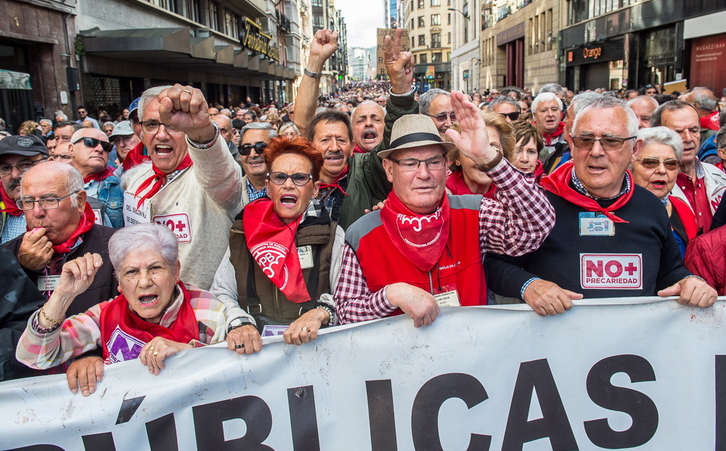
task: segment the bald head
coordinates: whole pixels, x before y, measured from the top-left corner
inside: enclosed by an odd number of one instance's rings
[[[658,108],[659,104],[652,96],[642,95],[632,99],[627,102],[627,106],[631,108],[636,115],[638,119],[639,124],[638,128],[641,129],[651,127],[650,123],[653,112]]]
[[[220,135],[224,138],[227,143],[231,142],[233,134],[233,129],[232,125],[231,120],[228,116],[221,114],[214,115],[211,119],[219,126]]]

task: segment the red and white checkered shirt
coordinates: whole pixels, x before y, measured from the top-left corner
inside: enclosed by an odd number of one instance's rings
[[[493,252],[515,256],[519,256],[537,249],[547,237],[555,222],[555,213],[542,188],[537,184],[533,175],[522,173],[504,160],[487,174],[498,187],[497,200],[482,198],[479,209],[480,248],[483,260],[486,253]],[[366,279],[357,257],[350,245],[346,243],[343,253],[343,260],[336,290],[334,296],[339,323],[343,324],[376,319],[390,315],[396,308],[386,298],[386,286],[374,293],[370,292]]]

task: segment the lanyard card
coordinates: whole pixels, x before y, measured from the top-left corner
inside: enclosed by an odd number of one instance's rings
[[[589,212],[579,212],[579,230],[580,236],[614,236],[615,232],[614,224],[612,220],[601,213]]]

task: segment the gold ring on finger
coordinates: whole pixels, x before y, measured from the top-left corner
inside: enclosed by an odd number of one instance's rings
[[[155,356],[157,356],[159,354],[158,351],[154,351],[153,354]]]
[[[154,349],[154,346],[151,346],[148,348],[150,351]]]
[[[307,332],[308,330],[308,328],[306,327],[304,327],[300,330],[303,332]]]
[[[186,93],[187,93],[191,95],[193,94],[191,90],[186,89],[182,91]]]

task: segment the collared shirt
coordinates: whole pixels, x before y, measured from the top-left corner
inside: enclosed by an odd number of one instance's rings
[[[247,190],[250,202],[266,196],[267,194],[266,187],[264,187],[260,190],[258,192],[247,178]]]
[[[5,243],[21,235],[26,232],[26,221],[24,213],[18,216],[14,216],[9,214],[4,214],[5,218],[4,217],[5,222],[2,230],[2,234],[0,240],[1,243]]]
[[[627,171],[624,179],[623,186],[620,192],[616,196],[609,198],[598,198],[589,193],[580,180],[577,176],[574,167],[572,169],[572,175],[571,179],[574,187],[578,192],[584,195],[593,199],[600,200],[612,200],[616,199],[625,194],[629,192],[630,188],[630,177]]]
[[[696,178],[694,181],[690,176],[680,171],[677,176],[676,182],[683,192],[696,217],[699,230],[703,232],[710,230],[713,217],[710,206],[703,170],[701,166],[696,164]]]
[[[500,190],[497,200],[483,198],[478,211],[482,260],[487,252],[492,252],[508,254],[514,251],[520,254],[534,250],[543,242],[554,225],[555,219],[554,210],[540,186],[534,182],[534,175],[521,173],[505,161],[488,173]],[[346,243],[343,252],[343,260],[334,296],[339,322],[343,324],[374,319],[387,316],[396,309],[386,297],[386,287],[374,293],[370,291],[358,259],[350,245]]]

